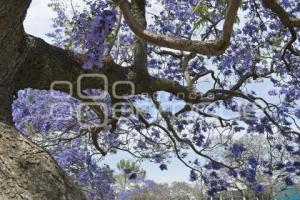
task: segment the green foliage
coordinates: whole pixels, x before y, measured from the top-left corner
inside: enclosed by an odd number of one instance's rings
[[[120,160],[117,164],[117,169],[123,172],[124,170],[129,169],[133,172],[134,172],[142,176],[143,177],[147,176],[146,175],[146,171],[140,168],[136,163],[136,162],[131,161],[129,160],[125,160],[124,159]]]
[[[208,7],[204,4],[198,4],[195,9],[195,12],[201,14],[207,14],[208,12]]]

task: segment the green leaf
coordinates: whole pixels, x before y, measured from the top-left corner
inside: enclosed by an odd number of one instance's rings
[[[206,14],[208,11],[208,9],[206,5],[204,4],[198,4],[195,9],[195,12],[198,13]]]

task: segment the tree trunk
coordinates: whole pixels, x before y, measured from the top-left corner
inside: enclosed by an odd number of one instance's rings
[[[11,106],[13,91],[14,84],[13,79],[26,53],[25,51],[24,38],[24,30],[21,24],[26,15],[26,11],[30,3],[31,2],[26,0],[13,2],[12,0],[8,0],[7,2],[1,2],[0,11],[0,45],[1,49],[0,54],[0,121],[7,123],[12,123],[11,114]]]
[[[31,47],[29,42],[26,38],[22,24],[31,1],[29,0],[1,0],[0,7],[0,45],[1,49],[0,54],[0,200],[7,200],[73,200],[71,199],[82,200],[87,199],[85,195],[80,189],[80,187],[72,183],[49,154],[44,150],[38,147],[22,135],[12,127],[12,107],[13,95],[15,91],[16,80],[16,76],[21,66],[27,65],[23,62],[25,62]]]
[[[85,195],[80,189],[80,187],[72,183],[57,165],[50,155],[27,139],[25,138],[15,129],[0,122],[0,200],[17,200],[21,199],[32,200],[77,200],[86,199]]]

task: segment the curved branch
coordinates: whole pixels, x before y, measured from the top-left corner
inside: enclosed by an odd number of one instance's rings
[[[282,6],[275,0],[262,0],[263,4],[264,7],[272,10],[273,13],[277,15],[283,24],[287,27],[300,27],[300,19],[290,16],[290,14],[286,12]]]
[[[126,0],[119,0],[119,5],[130,28],[137,36],[149,42],[160,46],[178,50],[185,51],[207,55],[220,55],[224,53],[230,44],[231,34],[233,30],[233,26],[237,15],[238,9],[241,3],[241,0],[231,0],[228,7],[223,28],[223,32],[222,37],[216,40],[206,41],[205,42],[201,41],[180,39],[159,35],[148,31],[140,25],[132,14],[130,10],[130,3]]]

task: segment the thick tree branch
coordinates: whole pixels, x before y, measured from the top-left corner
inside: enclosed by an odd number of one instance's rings
[[[143,40],[137,37],[135,37],[134,48],[134,69],[136,73],[140,76],[140,74],[148,74],[147,65],[148,56],[147,53],[147,43]],[[145,12],[145,7],[146,3],[145,0],[133,0],[132,3],[133,5],[131,11],[133,13],[134,17],[139,25],[145,29],[147,25],[146,17]]]
[[[290,16],[290,14],[286,12],[282,6],[276,1],[278,0],[262,0],[264,7],[272,10],[273,13],[277,15],[283,24],[284,26],[289,27],[300,27],[300,19]]]
[[[229,4],[223,28],[223,33],[221,38],[216,40],[210,41],[200,41],[180,39],[173,38],[156,34],[148,31],[138,23],[133,15],[130,10],[130,3],[126,0],[119,0],[119,5],[124,15],[124,17],[132,31],[139,37],[143,39],[148,42],[164,47],[185,51],[207,55],[220,55],[224,53],[228,47],[230,43],[231,34],[233,30],[233,26],[237,15],[238,9],[241,3],[241,0],[231,0]]]
[[[108,80],[108,91],[111,95],[113,84],[117,81],[132,81],[135,86],[135,94],[139,94],[146,93],[151,94],[158,91],[165,91],[178,96],[185,101],[192,104],[213,102],[230,98],[235,95],[233,92],[239,89],[244,82],[255,75],[255,73],[250,73],[243,77],[230,89],[231,93],[223,93],[215,89],[210,90],[205,94],[195,93],[191,91],[186,87],[181,85],[177,82],[166,79],[153,77],[147,74],[141,74],[139,79],[135,78],[131,79],[130,76],[133,67],[122,67],[116,64],[112,60],[107,59],[103,68],[102,69],[86,71],[81,68],[82,63],[78,57],[71,52],[52,46],[40,39],[31,36],[27,36],[28,43],[31,46],[27,57],[17,74],[15,81],[15,89],[18,90],[26,88],[31,88],[48,90],[53,82],[54,81],[68,81],[73,84],[74,88],[73,94],[77,99],[77,80],[80,75],[87,73],[93,73],[106,75]],[[90,78],[83,81],[82,85],[82,89],[103,88],[103,83],[97,79]],[[119,87],[117,91],[118,95],[131,94],[131,87]],[[56,90],[65,92],[69,92],[67,85],[57,85]],[[213,97],[209,95],[213,93]]]
[[[27,38],[27,43],[30,47],[29,53],[17,74],[15,78],[16,85],[15,89],[18,90],[26,88],[32,88],[48,90],[54,81],[69,81],[73,86],[73,93],[76,97],[77,81],[79,76],[85,74],[102,74],[106,75],[110,86],[116,81],[121,80],[127,80],[126,76],[129,70],[120,66],[115,64],[112,60],[108,59],[104,61],[104,67],[100,69],[90,70],[82,70],[82,57],[71,52],[48,44],[41,39],[28,35]],[[104,82],[97,78],[87,78],[82,80],[81,86],[82,86],[81,90],[95,88],[100,89],[104,87]],[[64,92],[69,92],[68,85],[56,85],[55,89]]]
[[[179,94],[184,94],[184,100],[199,102],[202,100],[199,96],[194,99],[194,95],[191,95],[187,88],[175,82],[170,80],[152,77],[147,74],[141,74],[139,78],[134,77],[130,77],[133,67],[122,67],[116,64],[110,59],[105,60],[103,68],[95,70],[83,70],[80,58],[71,52],[48,44],[41,39],[31,36],[27,36],[27,43],[30,47],[29,53],[17,74],[15,78],[15,90],[18,90],[26,88],[32,88],[44,90],[49,90],[51,85],[55,81],[69,81],[73,86],[73,93],[74,97],[77,97],[77,80],[80,75],[88,73],[102,74],[107,76],[108,82],[108,92],[112,93],[113,84],[117,81],[132,81],[135,86],[135,94],[148,93],[152,93],[158,91],[165,91],[176,95]],[[96,78],[90,78],[82,81],[82,90],[94,88],[103,88],[103,83]],[[131,93],[131,88],[125,87],[120,87],[117,91],[119,95]],[[69,92],[68,85],[57,85],[54,89],[64,92]]]

